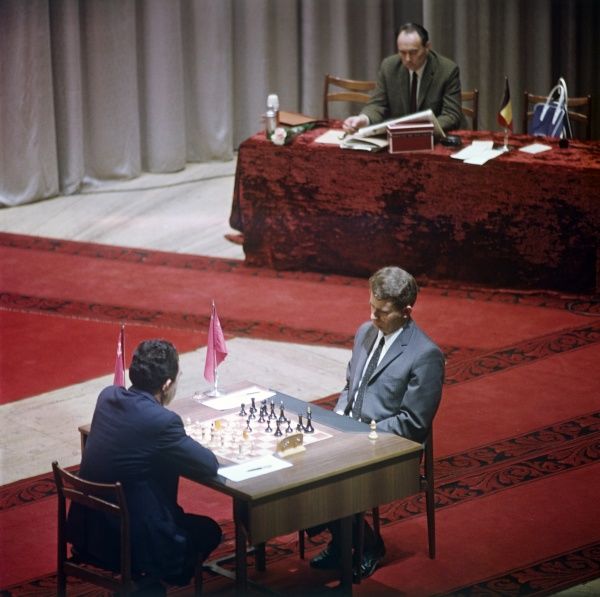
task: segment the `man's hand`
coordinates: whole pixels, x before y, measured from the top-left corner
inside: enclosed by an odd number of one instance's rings
[[[365,115],[361,114],[357,116],[351,116],[346,119],[343,124],[343,130],[349,134],[355,133],[358,129],[369,125],[369,118]]]

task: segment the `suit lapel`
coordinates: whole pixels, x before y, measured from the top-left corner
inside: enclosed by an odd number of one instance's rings
[[[372,325],[366,332],[360,344],[360,352],[358,356],[350,390],[350,396],[354,396],[354,393],[357,391],[361,376],[363,371],[369,354],[372,349],[378,334],[378,329]]]
[[[398,90],[398,95],[400,96],[401,106],[400,114],[407,114],[409,110],[410,102],[410,79],[409,72],[400,62],[400,78]]]
[[[414,324],[411,319],[387,351],[378,366],[373,375],[373,379],[395,359],[403,353],[411,338],[414,330]]]
[[[429,89],[435,73],[435,69],[431,52],[430,52],[427,58],[427,62],[422,75],[422,80],[420,85],[417,105],[417,109],[420,110],[428,93]]]

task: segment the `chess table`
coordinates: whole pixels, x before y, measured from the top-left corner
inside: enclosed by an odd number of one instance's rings
[[[386,503],[420,492],[419,467],[422,445],[392,434],[379,433],[376,440],[369,439],[369,426],[311,404],[313,426],[318,430],[322,425],[332,437],[307,445],[306,450],[286,458],[294,466],[235,483],[221,476],[211,478],[197,478],[192,471],[184,471],[184,476],[232,497],[235,532],[235,584],[237,593],[245,593],[249,584],[246,559],[248,546],[254,546],[257,557],[256,566],[258,572],[265,569],[264,543],[269,539],[338,519],[342,521],[342,555],[341,588],[344,594],[352,594],[352,520],[354,515]],[[190,398],[174,400],[171,406],[183,419],[208,420],[218,415],[216,411]],[[284,400],[288,413],[305,412],[308,403],[278,392],[274,398],[278,404]],[[89,425],[80,428],[83,442],[89,430]],[[218,458],[222,464],[229,464],[222,458]]]

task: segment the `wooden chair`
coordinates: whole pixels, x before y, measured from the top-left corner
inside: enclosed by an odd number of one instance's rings
[[[376,85],[375,81],[356,80],[340,78],[327,74],[324,81],[323,104],[323,116],[326,121],[329,118],[328,113],[328,108],[329,102],[339,101],[354,102],[364,104],[369,101],[370,96],[367,92],[373,90]],[[331,91],[330,87],[343,89],[343,91]]]
[[[431,429],[429,435],[423,445],[423,473],[420,478],[420,488],[425,494],[426,513],[428,533],[428,549],[430,558],[435,560],[436,552],[435,513],[435,489],[433,447],[433,429]],[[374,531],[377,537],[381,539],[379,507],[375,506],[371,511]],[[302,529],[298,534],[300,558],[304,559],[305,553],[305,545],[304,532]],[[362,558],[362,553],[359,553],[359,562]]]
[[[465,91],[461,92],[461,96],[462,110],[463,114],[471,119],[473,132],[478,130],[478,97],[479,93],[477,88],[471,91]],[[465,106],[465,103],[470,103],[470,106]]]
[[[584,140],[591,140],[592,136],[592,122],[591,118],[592,112],[592,96],[589,95],[581,97],[569,97],[567,101],[567,110],[570,123],[579,123],[585,130]],[[529,121],[533,116],[533,106],[538,103],[544,103],[548,97],[546,96],[532,94],[526,91],[524,95],[522,126],[522,133],[528,134],[528,125]]]
[[[158,579],[149,576],[133,574],[132,569],[130,522],[124,491],[121,483],[107,484],[87,481],[63,469],[54,461],[52,465],[58,498],[57,588],[57,596],[62,597],[66,595],[67,576],[73,576],[113,592],[119,595],[128,595],[135,591],[141,590],[157,583]],[[88,561],[76,554],[67,555],[69,542],[66,535],[67,503],[77,503],[87,508],[113,515],[120,521],[120,564],[118,570],[111,570],[103,567],[96,562]],[[202,562],[198,561],[195,573],[195,595],[200,595],[202,588]]]

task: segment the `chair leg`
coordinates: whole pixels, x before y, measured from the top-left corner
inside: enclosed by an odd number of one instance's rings
[[[435,498],[433,486],[428,486],[426,492],[426,510],[428,533],[429,555],[430,559],[435,559],[436,553],[436,544],[435,521]]]
[[[196,564],[195,568],[194,581],[194,596],[198,597],[202,594],[203,584],[203,567],[204,561],[203,559],[199,559]]]
[[[57,597],[66,597],[66,576],[63,571],[59,569],[57,572],[57,588],[56,593]]]
[[[375,506],[372,510],[372,515],[373,529],[377,539],[381,539],[380,524],[380,516],[379,507]]]
[[[305,534],[304,530],[299,530],[298,532],[298,536],[299,554],[301,559],[305,559]]]
[[[433,431],[430,431],[430,434],[426,442],[424,458],[424,478],[426,505],[426,511],[428,531],[429,557],[435,560],[436,552],[435,517],[435,491],[434,468],[433,441]]]

